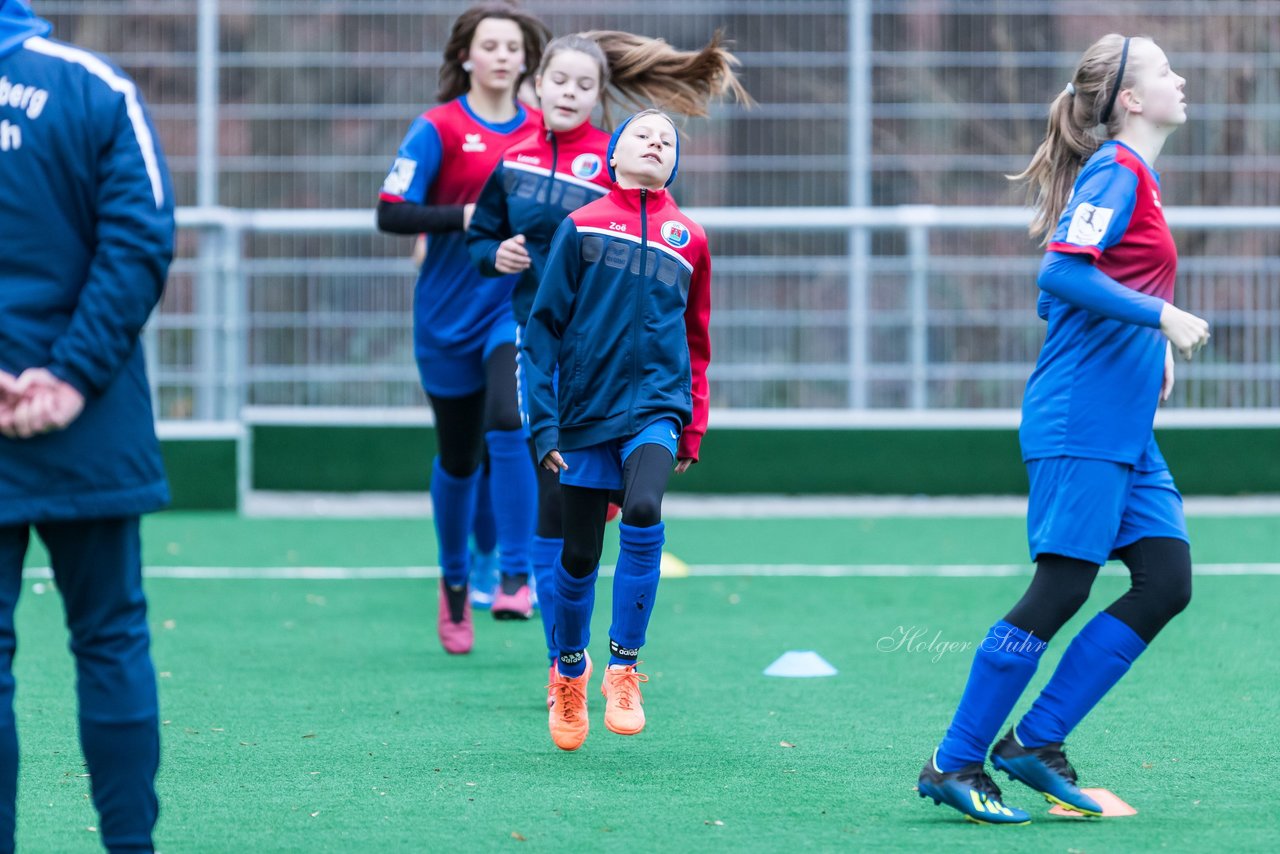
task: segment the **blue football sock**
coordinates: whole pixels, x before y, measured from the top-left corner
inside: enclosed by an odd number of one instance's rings
[[[531,561],[537,589],[538,601],[550,661],[554,663],[558,655],[558,650],[554,641],[553,631],[555,623],[555,570],[563,543],[563,539],[534,536],[531,552]]]
[[[438,542],[439,559],[445,584],[455,588],[466,584],[468,579],[468,538],[472,528],[475,506],[475,490],[481,474],[479,470],[464,478],[455,477],[443,470],[437,457],[434,463],[431,484],[434,523]]]
[[[978,647],[963,695],[949,727],[937,751],[937,765],[942,772],[955,771],[968,764],[985,761],[987,751],[1033,675],[1046,643],[1007,622],[1001,620],[994,624]]]
[[[13,704],[15,683],[10,670],[15,647],[12,623],[8,623],[0,640],[4,669],[0,676],[0,851],[13,852],[16,823],[16,802],[18,790],[19,746]],[[21,573],[23,555],[19,552],[16,566],[5,566],[6,570],[12,570],[15,580]],[[7,602],[7,618],[13,615],[13,602]],[[26,528],[22,532],[25,547]]]
[[[530,572],[530,546],[536,529],[537,507],[537,480],[527,438],[523,430],[491,431],[485,434],[489,451],[491,490],[496,502],[494,506],[500,570],[504,576],[523,575],[527,577]]]
[[[0,727],[0,850],[11,852],[13,848],[16,825],[16,804],[18,784],[19,748],[15,720],[11,714],[7,723]]]
[[[477,482],[476,493],[476,506],[472,526],[472,535],[475,547],[479,553],[487,555],[492,554],[497,546],[497,533],[490,487],[490,478],[482,475]]]
[[[595,598],[595,584],[598,573],[598,567],[585,577],[576,579],[563,566],[558,556],[555,560],[555,618],[554,637],[559,656],[558,670],[561,675],[576,678],[584,674],[586,665],[585,653],[590,637],[590,624]]]
[[[1090,620],[1070,643],[1051,678],[1028,712],[1016,726],[1016,736],[1023,746],[1034,747],[1063,742],[1071,731],[1124,675],[1147,646],[1140,637],[1121,620],[1103,610]]]
[[[635,527],[619,522],[620,538],[620,551],[614,576],[612,622],[610,630],[611,664],[633,665],[637,663],[639,650],[645,643],[647,625],[652,615],[659,581],[662,548],[665,541],[665,523],[660,522],[650,527]]]

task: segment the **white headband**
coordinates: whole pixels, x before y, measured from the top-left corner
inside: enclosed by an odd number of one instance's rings
[[[1073,96],[1077,93],[1073,82],[1069,82],[1066,86],[1065,90],[1068,95]]]

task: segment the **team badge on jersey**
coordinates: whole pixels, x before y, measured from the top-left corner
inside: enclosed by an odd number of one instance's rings
[[[466,152],[485,152],[487,148],[481,133],[466,133],[465,140],[462,146],[462,150]]]
[[[402,196],[408,191],[416,172],[417,161],[406,158],[396,158],[390,172],[387,176],[382,187],[382,192],[395,196]]]
[[[1097,246],[1102,242],[1115,209],[1099,207],[1083,202],[1075,210],[1069,228],[1066,242],[1082,246]]]
[[[661,225],[660,233],[664,241],[674,248],[681,248],[689,244],[690,238],[690,232],[687,226],[677,221],[666,221]]]
[[[589,180],[597,176],[602,168],[602,159],[594,153],[584,153],[572,160],[571,169],[572,173],[580,179]]]

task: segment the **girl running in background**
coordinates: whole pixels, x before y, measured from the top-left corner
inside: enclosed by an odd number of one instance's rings
[[[471,545],[468,556],[468,590],[470,602],[473,608],[490,609],[500,585],[500,576],[497,557],[497,536],[489,487],[490,473],[487,458],[482,462],[483,471],[478,480],[476,492],[476,502],[471,537]],[[420,274],[427,255],[426,234],[419,234],[414,242],[410,257]],[[437,211],[448,206],[424,206],[424,211]],[[468,209],[473,211],[475,206],[467,205]]]
[[[645,723],[637,664],[658,586],[660,553],[665,539],[660,507],[672,466],[681,474],[695,462],[707,422],[711,261],[704,231],[679,211],[666,189],[676,177],[679,149],[678,130],[665,114],[648,109],[627,120],[614,133],[604,157],[615,183],[608,195],[570,214],[557,229],[533,304],[520,353],[527,380],[530,426],[541,466],[561,474],[564,546],[555,567],[554,638],[559,655],[552,672],[549,724],[553,742],[563,750],[576,750],[588,735],[587,688],[592,669],[586,650],[610,490],[624,489],[610,633],[610,664],[603,681],[606,728],[625,736],[640,732]]]
[[[513,311],[519,329],[525,328],[555,231],[569,213],[606,194],[612,184],[604,162],[610,134],[590,124],[595,106],[609,99],[610,87],[626,100],[652,99],[685,116],[705,116],[711,98],[731,92],[740,103],[752,102],[734,75],[735,58],[722,47],[719,33],[700,51],[679,51],[661,41],[612,30],[561,36],[547,44],[535,81],[544,127],[506,151],[482,191],[466,236],[471,254],[482,273],[489,276],[520,274],[513,295]],[[563,548],[560,479],[555,471],[538,466],[538,519],[532,551],[532,564],[551,665],[559,653],[554,641],[554,563]],[[521,404],[527,420],[527,389],[522,388]]]
[[[1131,572],[1132,588],[1087,623],[1069,645],[1049,682],[1026,715],[992,749],[992,765],[1051,801],[1088,815],[1101,815],[1100,805],[1081,791],[1062,744],[1070,732],[1121,678],[1167,622],[1185,608],[1191,596],[1191,561],[1181,499],[1152,433],[1156,407],[1173,390],[1174,349],[1188,359],[1209,339],[1207,322],[1173,306],[1176,250],[1162,211],[1160,179],[1152,167],[1169,135],[1186,121],[1184,82],[1152,39],[1105,35],[1085,52],[1067,88],[1053,101],[1046,138],[1020,179],[1035,191],[1037,213],[1031,232],[1045,239],[1048,250],[1039,274],[1039,315],[1048,321],[1047,337],[1024,397],[1020,442],[1030,481],[1028,532],[1036,572],[1025,595],[979,645],[963,696],[946,735],[919,775],[919,794],[954,807],[974,822],[1026,824],[1029,813],[1001,804],[1002,793],[983,768],[988,748],[1034,673],[1047,643],[1086,601],[1101,563],[1119,557]]]
[[[506,611],[494,602],[494,616],[528,618],[529,546],[533,529],[536,484],[516,403],[514,327],[509,306],[514,277],[484,278],[471,265],[463,233],[479,192],[503,149],[541,124],[540,114],[515,100],[521,82],[539,62],[548,31],[538,19],[511,3],[489,2],[472,6],[456,20],[445,48],[438,97],[442,104],[414,120],[380,193],[377,222],[382,231],[411,235],[430,234],[428,251],[415,289],[415,351],[422,383],[434,411],[438,449],[430,482],[442,577],[439,594],[438,634],[445,651],[458,654],[472,650],[474,632],[467,592],[468,536],[472,529],[482,462],[487,444],[492,491],[505,497],[494,508],[503,590],[514,594]]]

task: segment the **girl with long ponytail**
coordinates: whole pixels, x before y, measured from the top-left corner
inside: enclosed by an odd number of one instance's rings
[[[919,776],[918,792],[981,823],[1026,824],[1030,813],[1008,806],[984,766],[990,745],[1029,682],[1049,641],[1086,601],[1100,565],[1115,557],[1131,571],[1132,588],[1089,621],[1067,647],[1054,674],[1029,710],[991,749],[991,764],[1052,802],[1087,815],[1102,815],[1101,805],[1081,789],[1063,746],[1068,735],[1125,673],[1168,621],[1187,606],[1191,593],[1191,561],[1182,500],[1151,430],[1157,407],[1172,392],[1175,350],[1188,359],[1209,340],[1208,323],[1173,306],[1177,252],[1163,214],[1160,177],[1152,168],[1168,137],[1186,121],[1184,82],[1152,39],[1112,34],[1102,37],[1084,53],[1065,89],[1054,98],[1044,141],[1025,170],[1013,178],[1029,185],[1036,212],[1030,231],[1047,250],[1039,275],[1039,316],[1048,322],[1046,340],[1024,395],[1019,442],[1029,475],[1028,536],[1035,574],[1025,594],[980,642],[962,698],[946,734]]]

